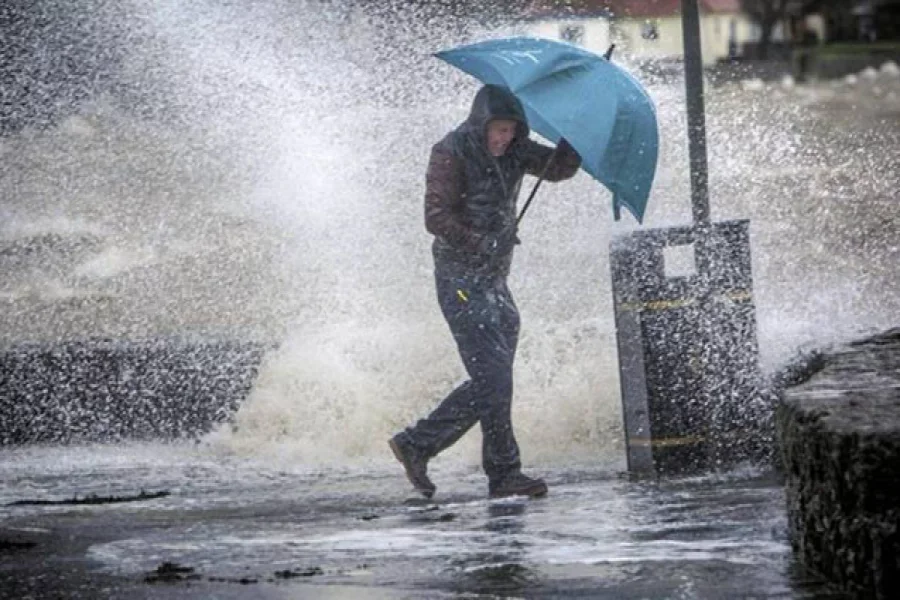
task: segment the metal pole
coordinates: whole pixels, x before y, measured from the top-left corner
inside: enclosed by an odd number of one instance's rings
[[[708,185],[708,171],[706,141],[702,54],[698,0],[681,0],[687,118],[689,151],[692,213],[695,232],[694,247],[697,275],[692,286],[697,305],[692,319],[694,323],[694,346],[688,346],[699,380],[694,396],[701,406],[711,407],[715,405],[711,391],[714,379],[715,361],[711,343],[714,338],[712,329],[711,280],[712,266],[707,246],[711,227]],[[701,437],[707,440],[711,432],[709,419],[704,419],[700,431]]]
[[[535,196],[538,189],[544,179],[549,168],[557,155],[559,145],[557,144],[544,166],[538,179],[516,220],[516,226],[519,225],[526,212]]]
[[[682,19],[688,131],[692,209],[694,224],[703,226],[708,225],[710,221],[704,99],[703,94],[703,72],[699,20],[698,0],[682,0]]]

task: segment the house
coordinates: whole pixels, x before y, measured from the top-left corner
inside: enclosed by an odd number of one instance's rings
[[[617,51],[639,58],[676,59],[683,57],[683,42],[680,0],[570,0],[564,3],[540,0],[530,6],[526,15],[528,32],[541,37],[561,39],[578,44],[598,53],[604,53],[611,44],[616,44]],[[740,0],[698,0],[703,60],[705,64],[712,64],[721,59],[737,56],[744,44],[756,41],[760,35],[759,26],[741,9]],[[783,33],[780,26],[776,29],[774,39],[782,39]]]

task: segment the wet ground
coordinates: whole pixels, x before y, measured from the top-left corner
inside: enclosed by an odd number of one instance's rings
[[[552,488],[546,499],[487,501],[482,476],[474,467],[439,465],[433,473],[439,488],[433,503],[409,503],[408,487],[397,466],[383,461],[302,472],[209,454],[201,447],[133,446],[7,450],[0,452],[0,595],[4,598],[399,598],[489,597],[678,598],[842,598],[792,562],[781,486],[773,475],[748,467],[713,475],[646,481],[631,481],[610,468],[541,468]],[[26,500],[95,500],[108,496],[120,501],[105,504],[12,504]],[[139,493],[169,495],[130,502],[121,501]]]

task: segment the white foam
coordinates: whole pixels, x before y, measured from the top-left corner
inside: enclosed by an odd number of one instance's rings
[[[865,68],[859,72],[858,77],[863,80],[868,82],[872,82],[878,79],[878,71],[873,67],[870,66]]]
[[[765,87],[764,81],[758,78],[752,78],[741,81],[741,86],[745,91],[754,92],[762,91]]]
[[[107,278],[112,277],[136,267],[154,264],[157,260],[157,256],[152,248],[139,249],[130,251],[120,247],[112,247],[104,250],[76,267],[74,271],[75,275],[93,278]]]
[[[889,78],[896,78],[900,77],[900,66],[898,66],[896,62],[892,61],[887,61],[879,67],[879,73],[883,76]]]

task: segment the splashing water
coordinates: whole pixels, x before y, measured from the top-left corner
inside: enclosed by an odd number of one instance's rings
[[[424,171],[430,146],[464,118],[478,84],[428,56],[432,51],[471,39],[515,33],[521,26],[482,28],[441,15],[427,17],[397,2],[379,9],[274,0],[266,3],[136,3],[97,22],[118,32],[122,90],[91,99],[51,128],[22,130],[0,141],[3,160],[0,240],[51,236],[69,241],[68,251],[12,272],[0,289],[7,306],[0,329],[5,343],[21,339],[57,339],[85,335],[140,336],[191,333],[260,339],[277,344],[233,426],[209,436],[210,448],[239,455],[271,453],[290,461],[341,461],[382,453],[387,436],[429,410],[464,374],[433,295],[429,239],[422,222]],[[900,306],[895,284],[900,256],[896,240],[900,83],[889,73],[872,83],[748,89],[732,84],[708,88],[708,116],[713,219],[750,218],[762,364],[771,370],[802,346],[824,344],[890,325]],[[616,349],[607,255],[611,238],[636,226],[612,221],[609,193],[581,173],[572,182],[543,187],[523,226],[511,283],[524,323],[516,369],[514,418],[526,461],[622,456]],[[691,219],[682,81],[648,81],[661,120],[661,159],[645,226],[684,225]],[[449,452],[477,463],[477,433]]]

